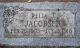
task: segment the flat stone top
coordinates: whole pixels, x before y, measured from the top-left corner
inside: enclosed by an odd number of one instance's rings
[[[0,2],[48,2],[46,1],[51,2],[80,2],[80,0],[0,0]]]
[[[80,45],[80,41],[79,43],[80,39],[79,40],[80,36],[80,24],[79,22],[80,18],[79,20],[80,16],[79,18],[80,14],[80,3],[72,2],[67,3],[61,2],[52,2],[46,3],[42,2],[36,3],[38,2],[32,3],[25,3],[27,2],[21,3],[17,3],[17,2],[15,3],[0,3],[0,42],[1,44],[16,45],[51,45],[49,46],[58,45],[67,46],[67,45],[71,46],[75,46],[76,44],[76,46]],[[43,31],[40,30],[45,30]],[[38,31],[35,31],[36,30]],[[34,37],[35,36],[37,37]]]

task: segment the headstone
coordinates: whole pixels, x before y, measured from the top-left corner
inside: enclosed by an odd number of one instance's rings
[[[78,45],[76,46],[80,45],[80,44],[79,40],[80,41],[79,37],[80,39],[79,35],[80,37],[79,30],[80,29],[79,26],[80,28],[79,22],[80,18],[79,20],[80,16],[79,18],[80,14],[80,4],[75,2],[63,3],[65,2],[56,2],[44,3],[45,2],[36,3],[38,2],[34,3],[28,3],[24,2],[26,3],[0,3],[0,44],[16,45],[51,45],[49,46],[58,45],[68,46],[67,45],[73,46]]]

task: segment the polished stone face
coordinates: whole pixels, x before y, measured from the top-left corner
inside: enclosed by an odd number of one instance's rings
[[[26,3],[0,3],[0,44],[18,45],[48,45],[52,46],[57,45],[68,46],[66,45],[72,46],[76,46],[80,45],[80,3],[71,2],[69,3],[59,2],[43,3],[44,2],[36,3],[37,2],[33,3],[28,3],[24,2]]]
[[[74,18],[75,14],[73,14],[73,12],[69,10],[54,10],[56,9],[52,10],[48,10],[50,9],[44,10],[46,9],[40,10],[42,9],[38,10],[40,9],[27,11],[30,9],[26,9],[18,7],[16,10],[16,7],[12,8],[13,7],[9,7],[9,8],[5,10],[3,14],[4,15],[4,19],[3,23],[4,21],[3,25],[4,23],[5,33],[5,37],[72,37],[74,34]]]

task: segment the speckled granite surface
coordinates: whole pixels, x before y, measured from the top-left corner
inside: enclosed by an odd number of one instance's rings
[[[67,46],[67,45],[70,46],[79,46],[80,44],[80,24],[79,22],[80,18],[79,20],[80,16],[79,18],[80,14],[80,3],[72,2],[65,3],[63,2],[57,2],[43,3],[45,2],[38,3],[34,2],[36,3],[28,3],[24,2],[26,3],[0,3],[0,44],[13,45],[41,45],[39,46],[44,45],[48,45],[53,46],[54,45]],[[43,37],[39,38],[41,37],[37,37],[33,38],[35,37],[28,38],[30,37],[24,38],[5,38],[4,36],[5,30],[4,32],[3,21],[3,17],[4,9],[6,9],[8,7],[17,7],[15,6],[22,7],[30,9],[65,9],[63,10],[68,9],[74,10],[73,11],[75,14],[75,29],[73,30],[75,30],[74,34],[75,32],[74,36],[76,37],[71,38],[73,37],[67,38],[60,38],[46,37],[45,38]]]

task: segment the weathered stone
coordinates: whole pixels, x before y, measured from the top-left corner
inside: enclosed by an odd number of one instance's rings
[[[80,10],[79,12],[80,8],[79,9],[80,5],[79,3],[75,3],[75,2],[73,3],[69,2],[71,3],[58,2],[44,3],[40,2],[42,3],[0,3],[0,43],[2,44],[17,45],[48,45],[52,46],[55,45],[64,45],[64,46],[68,45],[73,46],[78,45],[76,46],[80,45],[80,44],[79,40],[80,41],[79,37],[80,39],[80,35],[79,31],[80,32],[79,28],[80,28],[79,22],[80,18],[79,20],[80,16],[79,18]],[[46,29],[51,31],[47,31],[47,34],[46,31],[45,32]],[[46,22],[46,25],[43,23]],[[37,31],[36,31],[33,30],[37,29]],[[37,21],[36,22],[36,23],[33,22]],[[38,32],[39,30],[41,31],[39,32]],[[27,31],[30,30],[32,31]],[[45,30],[43,31],[40,30]],[[15,32],[17,33],[14,33]],[[37,32],[39,33],[36,33]],[[53,33],[54,32],[56,33]]]

